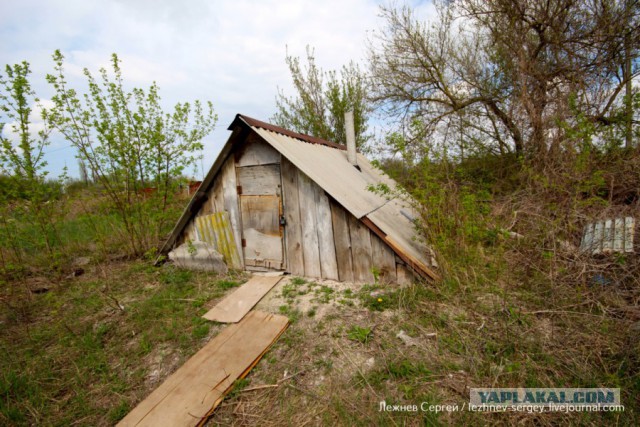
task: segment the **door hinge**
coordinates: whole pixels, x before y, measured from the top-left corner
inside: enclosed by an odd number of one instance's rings
[[[246,247],[246,239],[242,238],[244,239],[241,239],[241,243],[242,247]]]
[[[241,195],[242,193],[242,186],[238,185],[237,188],[237,194]]]

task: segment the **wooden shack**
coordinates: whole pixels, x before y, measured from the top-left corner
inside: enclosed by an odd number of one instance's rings
[[[396,183],[376,168],[361,154],[357,153],[357,166],[348,161],[345,146],[294,132],[238,114],[228,129],[233,132],[215,162],[183,213],[161,252],[165,253],[187,241],[203,241],[214,245],[232,268],[251,270],[280,270],[304,277],[333,279],[337,281],[403,283],[411,280],[413,275],[432,280],[438,280],[433,252],[416,238],[411,205],[397,197],[385,196],[370,190],[380,184],[395,189]]]

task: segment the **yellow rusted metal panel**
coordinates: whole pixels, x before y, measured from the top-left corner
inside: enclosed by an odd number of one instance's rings
[[[217,212],[212,214],[198,217],[196,219],[196,228],[200,240],[212,244],[223,257],[225,261],[230,268],[242,268],[242,263],[238,253],[236,242],[232,230],[228,212]]]

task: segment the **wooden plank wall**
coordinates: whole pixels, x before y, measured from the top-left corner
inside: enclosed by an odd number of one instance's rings
[[[360,282],[373,283],[377,277],[379,283],[398,283],[398,278],[406,283],[410,280],[409,271],[403,264],[401,260],[397,260],[391,248],[361,222],[328,196],[323,190],[284,157],[281,164],[284,202],[284,212],[286,220],[285,235],[287,266],[288,271],[296,275],[329,279],[347,282]]]
[[[242,144],[238,152],[232,153],[224,164],[208,193],[208,199],[196,216],[219,211],[229,212],[235,239],[241,255],[241,222],[237,190],[236,166],[280,164],[282,180],[283,213],[286,221],[285,232],[285,269],[295,275],[316,278],[323,278],[347,282],[361,282],[372,283],[377,279],[381,283],[393,283],[406,284],[413,280],[413,272],[394,253],[392,249],[362,223],[331,198],[302,172],[263,141],[250,137],[246,144]],[[197,240],[196,230],[191,221],[185,229],[181,242],[188,238]],[[244,168],[239,166],[240,174]]]

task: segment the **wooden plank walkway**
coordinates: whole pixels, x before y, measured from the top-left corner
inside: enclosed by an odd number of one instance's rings
[[[240,321],[282,278],[282,276],[255,276],[235,291],[226,297],[202,317],[208,320],[226,323],[235,323]]]
[[[235,380],[245,377],[288,326],[288,319],[283,316],[253,310],[239,323],[228,326],[223,330],[173,374],[125,417],[118,425],[122,427],[137,426],[189,426],[202,425],[232,388]]]

